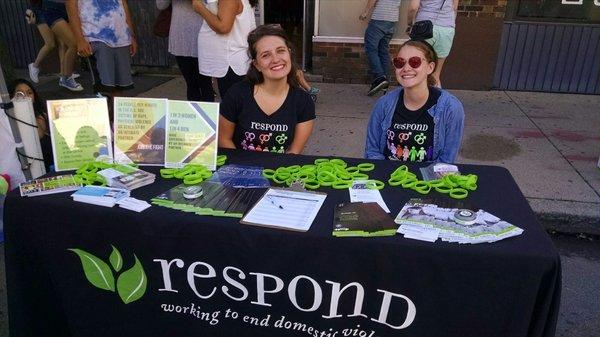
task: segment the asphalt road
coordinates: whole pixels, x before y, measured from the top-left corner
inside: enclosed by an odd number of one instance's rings
[[[600,336],[600,304],[599,300],[600,294],[600,238],[582,236],[552,234],[552,238],[561,255],[563,274],[563,285],[561,307],[556,336],[561,337],[581,337]],[[4,244],[0,244],[0,337],[7,337],[8,333],[4,260]]]

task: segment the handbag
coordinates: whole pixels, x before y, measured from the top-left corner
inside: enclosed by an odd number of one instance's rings
[[[158,15],[155,20],[153,28],[153,34],[158,37],[165,38],[169,36],[170,27],[171,23],[172,9],[172,5],[169,5],[168,7],[160,11]]]
[[[433,37],[433,25],[432,21],[428,20],[421,20],[423,21],[418,21],[414,23],[410,32],[409,36],[411,40],[420,41],[429,39]]]
[[[423,21],[418,21],[414,23],[411,30],[409,34],[410,40],[421,41],[429,39],[433,37],[433,22],[430,20],[421,20]],[[446,0],[444,0],[441,5],[438,11],[436,18],[436,20],[439,15],[441,10],[442,10]]]

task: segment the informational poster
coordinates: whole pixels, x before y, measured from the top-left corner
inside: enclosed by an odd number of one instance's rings
[[[122,164],[158,165],[162,166],[164,163],[165,145],[165,134],[167,103],[168,99],[144,98],[116,97],[114,101],[114,136],[115,140],[114,149],[115,162]]]
[[[55,170],[60,171],[76,169],[88,162],[95,161],[113,162],[111,134],[107,102],[106,98],[90,98],[86,99],[52,100],[47,102],[48,111]]]
[[[168,104],[165,160],[165,167],[182,167],[187,164],[201,164],[210,170],[216,170],[217,142],[217,136],[219,109],[219,103],[179,101],[169,100]]]

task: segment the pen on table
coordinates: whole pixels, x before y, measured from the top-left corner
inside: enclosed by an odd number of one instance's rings
[[[280,209],[284,209],[285,208],[281,205],[275,202],[272,198],[272,196],[268,196],[269,201],[274,205]]]

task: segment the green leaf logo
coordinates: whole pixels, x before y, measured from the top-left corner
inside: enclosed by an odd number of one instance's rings
[[[96,287],[104,290],[115,291],[114,278],[109,266],[105,262],[93,255],[80,249],[68,249],[78,255],[81,261],[84,272],[87,279],[90,283]]]
[[[141,264],[135,255],[135,263],[133,267],[120,275],[117,281],[117,287],[118,293],[124,303],[127,304],[137,300],[143,296],[147,287],[147,277]]]
[[[109,260],[112,266],[117,273],[121,270],[123,262],[121,255],[116,247],[115,247],[111,245],[113,249],[113,250],[109,258]]]
[[[147,277],[143,268],[138,258],[134,254],[135,262],[130,269],[123,272],[117,277],[116,288],[118,293],[123,303],[128,304],[141,298],[145,293],[147,289]],[[105,262],[92,254],[80,249],[74,248],[69,250],[77,254],[81,261],[84,272],[87,279],[91,284],[98,288],[115,292],[115,277],[109,265]],[[118,249],[111,245],[112,251],[109,257],[109,261],[116,274],[119,273],[123,266],[123,259]]]

